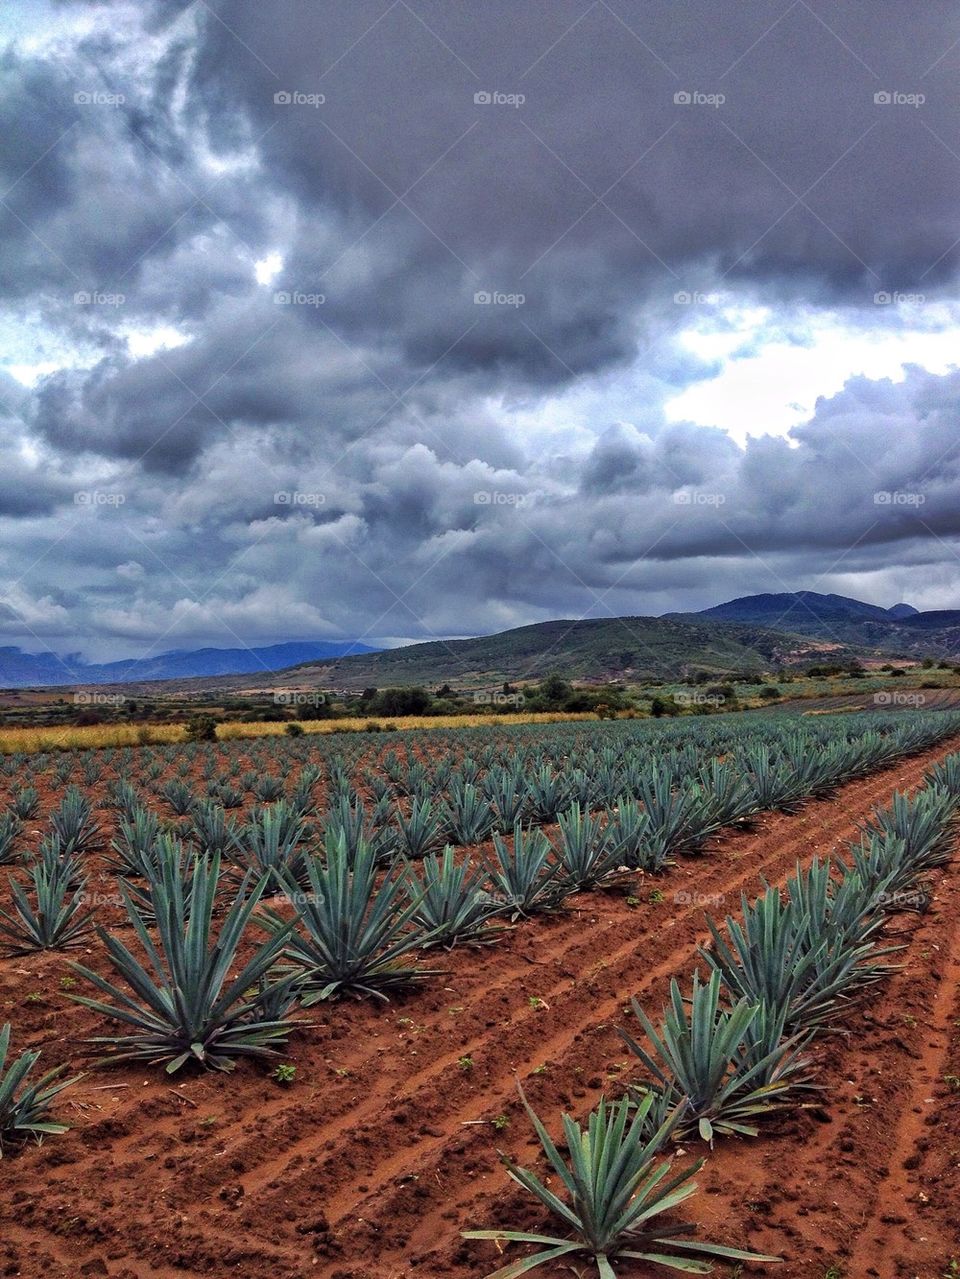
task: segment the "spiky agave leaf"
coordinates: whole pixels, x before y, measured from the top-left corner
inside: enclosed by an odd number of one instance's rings
[[[265,1057],[285,1042],[291,1023],[281,1020],[251,1020],[253,1005],[246,994],[275,963],[293,927],[276,928],[232,980],[230,976],[239,948],[268,881],[266,876],[253,885],[245,878],[224,917],[217,937],[212,934],[212,923],[220,872],[219,856],[196,858],[186,875],[179,859],[167,859],[149,890],[156,918],[157,943],[152,938],[125,884],[120,885],[129,918],[145,956],[145,965],[118,939],[98,928],[110,961],[133,995],[76,962],[71,967],[116,1002],[111,1004],[75,994],[71,999],[134,1028],[132,1034],[95,1037],[92,1042],[116,1049],[102,1061],[141,1060],[166,1063],[166,1073],[174,1073],[191,1059],[209,1068],[231,1070],[238,1056]]]
[[[720,976],[733,997],[764,1005],[773,1012],[783,1012],[787,1034],[815,1029],[840,1016],[853,994],[866,980],[880,975],[886,966],[866,964],[878,954],[871,940],[847,942],[818,928],[799,899],[784,899],[776,887],[769,887],[753,904],[742,898],[741,918],[726,917],[724,935],[709,915],[706,920],[713,939],[710,949],[699,952]]]
[[[286,936],[285,954],[297,972],[304,1006],[344,994],[367,995],[387,1001],[389,991],[403,988],[435,974],[419,968],[410,955],[423,944],[426,934],[413,923],[419,902],[406,897],[403,876],[392,867],[377,885],[377,858],[368,842],[362,839],[351,856],[343,833],[327,830],[324,861],[309,856],[305,861],[303,887],[286,872],[280,878],[297,910],[298,920],[304,931]],[[275,910],[265,909],[262,918],[267,927],[276,931],[289,928]]]
[[[493,836],[494,857],[487,859],[487,873],[511,919],[557,909],[571,888],[564,882],[562,864],[555,857],[553,847],[542,830],[532,829],[524,832],[519,819],[513,827],[513,847],[509,849],[499,834]]]
[[[0,1158],[7,1143],[34,1137],[38,1139],[47,1134],[58,1134],[67,1131],[67,1125],[48,1119],[50,1104],[59,1093],[79,1080],[81,1075],[63,1079],[68,1067],[62,1066],[48,1072],[33,1084],[22,1087],[40,1056],[39,1051],[26,1051],[7,1066],[11,1029],[9,1022],[0,1029]]]
[[[652,1099],[645,1098],[630,1121],[631,1104],[627,1098],[610,1105],[603,1098],[589,1117],[585,1130],[568,1115],[561,1116],[570,1161],[565,1161],[520,1088],[521,1098],[552,1169],[570,1198],[566,1203],[533,1173],[518,1166],[500,1152],[511,1177],[558,1218],[568,1232],[566,1237],[520,1231],[484,1230],[463,1231],[464,1238],[547,1245],[538,1252],[497,1269],[488,1279],[513,1279],[551,1261],[583,1254],[592,1257],[601,1279],[616,1279],[611,1261],[621,1258],[650,1261],[685,1273],[709,1273],[710,1266],[695,1257],[718,1257],[732,1260],[775,1261],[779,1259],[680,1236],[695,1227],[685,1222],[658,1225],[654,1219],[682,1203],[697,1191],[692,1179],[702,1166],[702,1160],[677,1171],[669,1159],[657,1159],[678,1118],[672,1114],[650,1138],[644,1130]]]
[[[453,846],[447,845],[441,855],[429,854],[421,860],[422,876],[408,863],[405,872],[409,899],[417,903],[413,922],[425,932],[424,946],[441,945],[449,948],[458,943],[492,944],[504,930],[504,925],[494,925],[491,921],[495,915],[502,913],[503,907],[482,888],[486,872],[471,865],[469,857],[463,856],[458,864]]]

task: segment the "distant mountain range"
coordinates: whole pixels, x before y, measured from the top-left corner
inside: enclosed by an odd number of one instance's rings
[[[886,609],[844,596],[801,591],[795,593],[761,594],[739,598],[695,614],[669,615],[679,618],[711,618],[725,622],[751,623],[860,648],[866,651],[905,657],[928,656],[960,659],[960,610],[919,611],[909,604],[901,603]]]
[[[292,642],[257,648],[178,650],[152,658],[95,665],[49,653],[27,654],[16,648],[0,648],[0,688],[189,681],[196,688],[275,688],[287,684],[344,690],[417,684],[480,688],[501,682],[540,678],[551,672],[582,681],[679,677],[696,671],[758,673],[778,666],[869,657],[960,659],[960,610],[920,611],[904,602],[887,609],[843,596],[803,591],[742,597],[696,613],[646,617],[549,621],[482,637],[418,643],[382,651],[354,642]]]
[[[0,687],[13,688],[105,684],[138,683],[161,680],[181,680],[189,678],[268,673],[305,662],[324,661],[350,654],[366,654],[376,651],[369,646],[354,642],[291,642],[252,648],[174,650],[146,659],[133,659],[93,665],[74,655],[60,657],[53,652],[27,653],[16,647],[0,647]]]

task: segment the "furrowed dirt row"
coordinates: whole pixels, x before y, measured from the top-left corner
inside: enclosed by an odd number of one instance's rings
[[[290,1045],[299,1080],[289,1092],[271,1087],[254,1067],[241,1067],[233,1078],[204,1077],[173,1088],[149,1071],[97,1071],[74,1090],[73,1132],[59,1142],[21,1155],[0,1209],[7,1274],[183,1275],[321,1276],[481,1275],[489,1271],[490,1251],[458,1241],[460,1226],[495,1224],[512,1200],[494,1146],[529,1159],[528,1125],[516,1101],[515,1079],[520,1078],[537,1108],[549,1117],[565,1106],[582,1113],[620,1079],[627,1054],[613,1027],[630,1023],[624,1009],[632,993],[657,1010],[671,976],[687,977],[703,930],[703,898],[714,915],[738,909],[740,890],[755,894],[761,876],[781,881],[796,863],[855,835],[857,824],[896,789],[916,785],[927,767],[952,749],[948,742],[785,816],[763,816],[753,832],[728,834],[702,858],[686,858],[666,878],[641,881],[636,908],[610,892],[580,899],[559,917],[522,924],[496,947],[436,957],[447,974],[385,1009],[369,1004],[323,1006]],[[89,1013],[59,1008],[43,1016],[68,1020],[71,1041],[93,1030]],[[752,1159],[754,1172],[768,1139],[731,1148],[736,1168]],[[765,1221],[756,1220],[756,1234],[738,1241],[772,1247]],[[713,1234],[734,1241],[743,1208]],[[646,901],[655,887],[665,894],[661,905]],[[488,1122],[502,1116],[510,1122],[498,1131]],[[22,965],[38,980],[38,960]],[[44,958],[52,974],[64,966]]]

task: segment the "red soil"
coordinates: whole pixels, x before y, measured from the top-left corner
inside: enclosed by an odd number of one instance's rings
[[[522,923],[493,947],[438,956],[445,974],[392,1004],[346,1003],[311,1009],[311,1026],[292,1036],[287,1059],[297,1065],[296,1081],[284,1089],[263,1068],[241,1063],[234,1075],[192,1075],[172,1082],[155,1069],[94,1070],[59,1102],[70,1133],[10,1156],[0,1164],[0,1274],[63,1279],[99,1274],[128,1279],[242,1275],[246,1279],[397,1279],[414,1275],[477,1279],[496,1268],[496,1247],[459,1239],[461,1228],[547,1224],[503,1173],[495,1147],[528,1164],[537,1150],[516,1095],[517,1079],[553,1131],[561,1108],[579,1115],[638,1073],[615,1029],[633,1020],[626,1007],[632,994],[658,1013],[671,976],[688,979],[703,929],[703,898],[714,916],[738,910],[740,896],[787,877],[796,862],[836,848],[897,788],[912,787],[954,741],[805,805],[798,814],[763,816],[752,832],[731,832],[660,879],[641,881],[633,907],[622,892],[583,896],[556,917]],[[960,1250],[960,1086],[949,1077],[960,1076],[960,863],[939,877],[932,909],[924,916],[899,916],[904,969],[871,995],[838,1035],[821,1040],[814,1051],[826,1090],[822,1107],[768,1125],[757,1139],[719,1143],[699,1178],[701,1192],[686,1205],[707,1238],[783,1255],[784,1265],[743,1269],[786,1279],[821,1279],[833,1264],[846,1279],[940,1279]],[[42,1046],[46,1065],[80,1060],[82,1038],[104,1028],[94,1015],[69,1001],[59,985],[68,968],[62,955],[0,961],[0,1000],[14,1025],[14,1047]],[[653,1274],[635,1265],[622,1267],[626,1279]],[[100,967],[96,943],[79,957]],[[502,1115],[510,1122],[498,1132],[490,1121]]]

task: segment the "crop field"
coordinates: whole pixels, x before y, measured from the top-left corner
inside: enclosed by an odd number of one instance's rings
[[[944,707],[810,716],[783,710],[660,721],[511,723],[405,732],[262,738],[4,755],[0,773],[0,1273],[28,1277],[382,1279],[540,1275],[772,1274],[788,1279],[943,1279],[960,1274],[960,874],[953,856],[960,805],[960,711]]]

